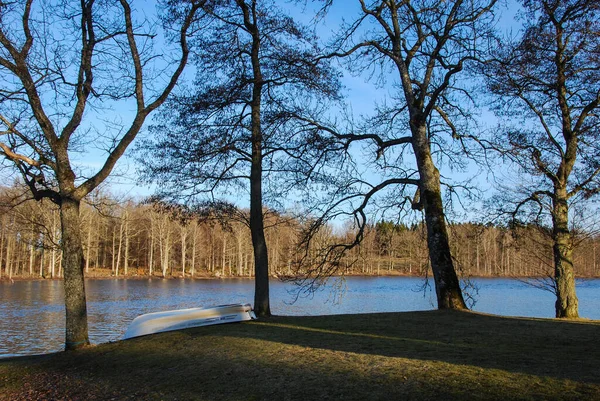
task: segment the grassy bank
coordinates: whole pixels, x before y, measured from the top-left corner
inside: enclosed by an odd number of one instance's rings
[[[600,399],[600,323],[508,318],[450,311],[421,312],[313,317],[276,317],[249,323],[214,326],[161,334],[93,347],[81,351],[0,361],[0,400],[47,399],[89,400],[109,399],[294,400],[417,400],[566,399],[573,400]]]

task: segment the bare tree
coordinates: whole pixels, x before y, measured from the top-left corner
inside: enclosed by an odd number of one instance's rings
[[[343,58],[350,69],[358,74],[370,73],[380,83],[392,81],[392,97],[377,107],[376,114],[357,127],[352,127],[344,132],[335,126],[321,127],[318,123],[306,120],[307,124],[320,128],[347,145],[357,141],[369,143],[373,146],[374,165],[383,177],[381,181],[358,179],[344,184],[345,190],[337,192],[338,200],[327,206],[326,214],[339,215],[336,208],[351,206],[351,213],[358,231],[354,240],[346,244],[330,246],[323,254],[334,261],[361,241],[368,223],[369,210],[403,209],[407,206],[424,212],[427,231],[427,241],[439,308],[466,309],[451,253],[442,193],[443,180],[437,165],[444,160],[460,164],[464,156],[463,139],[471,136],[468,125],[472,100],[470,92],[459,79],[466,66],[481,56],[494,18],[493,10],[496,0],[410,0],[394,1],[386,0],[370,1],[358,0],[360,12],[353,22],[342,29],[333,45],[336,50],[329,56]],[[318,228],[325,220],[315,219],[313,226]],[[323,269],[331,269],[327,264],[322,264]],[[456,189],[448,186],[451,193]]]
[[[273,1],[238,0],[228,2],[209,2],[205,8],[206,17],[203,21],[206,31],[195,37],[193,50],[196,55],[197,79],[191,96],[188,91],[172,100],[163,116],[163,123],[156,127],[154,140],[144,145],[147,152],[158,157],[145,158],[148,178],[162,183],[163,192],[172,197],[208,195],[209,199],[224,193],[249,192],[250,208],[249,224],[254,251],[255,283],[254,311],[260,316],[270,316],[268,256],[264,225],[265,189],[272,193],[281,194],[294,185],[292,181],[276,180],[277,174],[286,171],[280,159],[292,156],[300,159],[305,148],[298,145],[300,133],[291,132],[291,108],[313,106],[317,96],[336,96],[337,82],[325,62],[312,63],[316,50],[315,39],[308,31],[278,9]],[[270,187],[263,187],[265,177],[269,178]]]
[[[600,100],[600,57],[598,51],[600,43],[600,3],[590,0],[523,0],[525,12],[523,16],[524,28],[521,36],[516,40],[502,39],[492,60],[483,68],[490,92],[495,95],[498,115],[516,122],[507,121],[496,141],[503,156],[517,164],[525,183],[513,191],[512,202],[501,210],[518,219],[551,217],[554,261],[554,278],[556,293],[556,317],[578,318],[578,300],[576,295],[573,252],[575,236],[570,227],[570,210],[573,202],[587,199],[599,192],[600,154],[599,120]]]
[[[65,345],[67,350],[89,345],[83,271],[83,254],[81,224],[79,212],[81,200],[107,178],[126,149],[138,133],[147,117],[164,102],[174,87],[188,59],[187,35],[196,11],[203,2],[189,2],[181,11],[181,20],[171,26],[173,36],[178,43],[178,56],[170,61],[174,67],[170,72],[152,70],[154,55],[151,44],[156,35],[145,21],[136,21],[136,15],[129,1],[112,2],[85,0],[76,3],[59,1],[37,2],[29,0],[21,2],[0,2],[0,121],[4,127],[0,144],[1,153],[20,173],[35,199],[49,198],[60,207],[62,262],[65,274],[66,336]],[[75,155],[86,150],[94,139],[93,128],[99,124],[98,133],[113,128],[103,166],[90,176],[79,171]],[[119,100],[130,101],[134,116],[129,124],[101,120]],[[84,119],[95,114],[97,121]]]

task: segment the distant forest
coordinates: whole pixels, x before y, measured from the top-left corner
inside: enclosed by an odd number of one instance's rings
[[[248,211],[228,207],[212,208],[208,206],[194,210],[158,201],[117,200],[113,197],[97,195],[81,209],[85,270],[86,277],[125,277],[144,276],[167,277],[252,277],[254,272],[251,237],[247,222]],[[461,276],[500,276],[504,277],[551,276],[553,270],[552,247],[549,228],[533,225],[508,227],[489,224],[459,223],[449,225],[454,260]],[[0,277],[5,279],[20,278],[62,278],[60,224],[58,207],[49,201],[38,202],[31,200],[24,201],[16,206],[7,207],[17,196],[18,188],[0,188]],[[348,252],[341,260],[341,273],[351,275],[430,275],[425,229],[422,223],[408,226],[389,221],[379,221],[368,225],[362,243]],[[265,210],[270,276],[291,276],[296,274],[299,258],[298,243],[305,224],[292,217]],[[575,243],[575,270],[578,277],[598,276],[599,270],[597,255],[600,251],[599,236],[580,234]],[[319,234],[317,246],[347,241],[356,234],[352,227],[336,228],[327,225]]]

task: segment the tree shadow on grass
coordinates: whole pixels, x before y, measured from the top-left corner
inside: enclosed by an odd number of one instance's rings
[[[521,318],[511,318],[465,312],[447,311],[365,314],[358,319],[353,315],[306,317],[274,317],[268,320],[254,322],[255,330],[236,330],[225,335],[245,336],[266,339],[312,348],[404,358],[437,361],[526,374],[600,384],[600,348],[596,345],[600,335],[600,325],[596,322],[582,322]]]
[[[4,391],[0,382],[0,399],[117,399],[282,400],[405,400],[457,400],[538,399],[557,400],[600,399],[598,371],[599,357],[595,342],[600,330],[600,325],[524,319],[513,319],[467,313],[434,311],[413,313],[367,314],[359,316],[293,317],[275,317],[248,323],[196,328],[107,344],[76,352],[13,360],[0,367],[15,373],[23,383],[14,391]],[[19,365],[28,367],[25,372],[18,370]]]

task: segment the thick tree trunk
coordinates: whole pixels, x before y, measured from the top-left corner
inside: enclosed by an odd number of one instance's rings
[[[262,207],[262,152],[260,140],[253,144],[253,156],[251,170],[251,175],[250,227],[254,252],[255,270],[255,287],[254,310],[257,316],[270,316],[269,286],[268,263],[268,255],[266,242],[264,232],[264,223]]]
[[[440,175],[432,160],[425,124],[413,128],[413,145],[420,177],[420,200],[424,209],[427,232],[427,241],[430,260],[434,278],[438,305],[438,309],[467,309],[456,273],[451,254],[441,194]]]
[[[252,154],[250,180],[250,227],[254,253],[255,277],[255,289],[254,310],[257,316],[270,316],[268,252],[265,238],[262,196],[262,171],[263,143],[261,119],[261,109],[263,82],[260,57],[261,37],[256,21],[255,8],[249,9],[245,2],[237,0],[238,5],[244,13],[244,23],[252,36],[251,58],[254,82],[253,83],[251,111],[251,138]]]
[[[264,229],[264,219],[262,207],[262,138],[260,110],[260,89],[255,87],[255,91],[254,95],[255,99],[252,112],[252,156],[250,180],[250,228],[254,253],[255,277],[255,287],[254,310],[257,316],[270,316],[269,279],[268,253]],[[255,71],[255,76],[260,74]]]
[[[556,318],[578,318],[578,299],[576,293],[575,276],[573,266],[573,246],[572,235],[569,230],[568,225],[568,204],[566,198],[566,190],[554,190],[557,195],[554,200],[553,209],[553,251],[555,270],[554,277],[556,288],[556,295],[557,299],[555,304],[556,314]]]
[[[79,212],[80,202],[69,198],[63,198],[61,202],[60,213],[62,228],[62,263],[64,270],[64,278],[66,317],[66,337],[65,346],[66,350],[76,349],[89,345],[86,300],[83,269],[84,264],[80,217]]]

